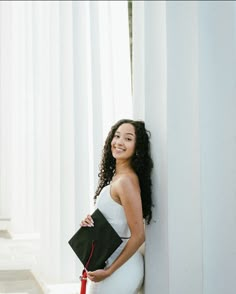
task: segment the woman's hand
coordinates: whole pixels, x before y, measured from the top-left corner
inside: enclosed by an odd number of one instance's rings
[[[83,220],[81,221],[80,226],[83,227],[93,227],[94,226],[94,222],[91,216],[92,215],[87,215],[87,217]]]
[[[87,276],[91,281],[95,282],[99,282],[103,280],[109,276],[109,274],[107,270],[99,269],[99,270],[87,272]]]

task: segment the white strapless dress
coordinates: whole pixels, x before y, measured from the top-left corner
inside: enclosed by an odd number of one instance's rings
[[[109,277],[102,281],[97,283],[92,282],[88,279],[88,294],[137,294],[142,286],[144,275],[144,266],[143,255],[138,250],[129,260],[118,269]],[[112,199],[110,192],[110,184],[109,186],[104,187],[97,199],[96,209],[97,208],[101,209],[100,210],[120,236],[126,238],[130,237],[130,232],[123,207]],[[107,267],[116,259],[123,249],[125,245],[128,240],[124,238],[124,241],[119,247],[112,255],[107,261]]]

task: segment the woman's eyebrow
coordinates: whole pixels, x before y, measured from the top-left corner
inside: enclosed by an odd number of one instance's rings
[[[133,133],[125,133],[125,135],[130,135],[135,136]],[[118,131],[116,131],[115,134],[120,134],[120,132]]]

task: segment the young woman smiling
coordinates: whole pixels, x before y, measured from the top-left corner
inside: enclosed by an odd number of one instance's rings
[[[151,172],[153,167],[153,163],[150,154],[150,134],[146,129],[143,121],[136,121],[124,119],[117,122],[111,129],[105,142],[100,169],[98,187],[95,194],[96,209],[98,207],[119,235],[125,237],[124,241],[107,261],[106,268],[87,273],[90,282],[88,294],[137,294],[142,285],[144,277],[144,267],[143,256],[138,250],[145,240],[144,219],[148,225],[152,217],[151,180]],[[81,226],[93,226],[93,221],[89,214],[81,223]]]

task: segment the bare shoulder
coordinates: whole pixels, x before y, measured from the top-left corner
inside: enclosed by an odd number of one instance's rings
[[[139,187],[139,183],[137,175],[133,173],[128,173],[130,174],[121,175],[117,181],[117,187],[121,189],[124,189],[128,187],[135,187],[135,186]]]
[[[136,197],[140,197],[140,190],[139,181],[137,175],[133,173],[129,173],[131,174],[126,174],[119,177],[115,182],[115,188],[116,194],[119,198],[122,203],[130,198]]]

